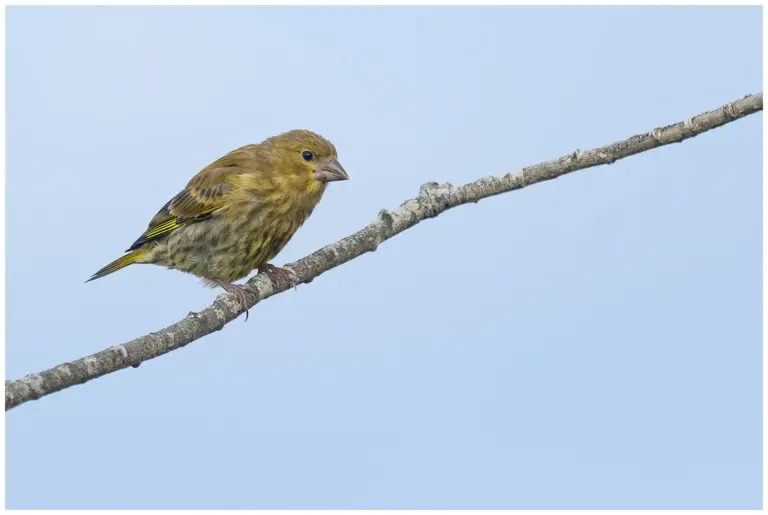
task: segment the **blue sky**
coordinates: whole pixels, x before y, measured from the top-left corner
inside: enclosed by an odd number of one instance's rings
[[[6,414],[6,492],[8,508],[758,508],[761,504],[761,116],[756,115],[684,142],[451,211],[408,230],[369,254],[264,303],[219,332],[161,358],[19,407]],[[333,140],[352,181],[331,185],[317,210],[274,263],[291,262],[366,225],[381,208],[396,208],[430,180],[463,183],[604,144],[686,118],[762,89],[761,8],[257,8],[24,8],[7,9],[7,320],[6,375],[14,379],[164,327],[209,304],[217,293],[187,274],[139,265],[90,284],[83,281],[129,246],[156,211],[202,167],[232,149],[293,128],[310,128]]]

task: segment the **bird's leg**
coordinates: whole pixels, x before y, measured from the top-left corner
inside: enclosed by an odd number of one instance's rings
[[[243,286],[223,281],[215,280],[216,283],[228,292],[233,294],[236,298],[245,312],[245,321],[248,321],[249,312],[247,303],[246,292],[245,288]]]
[[[258,273],[266,273],[271,279],[275,276],[283,279],[296,289],[297,287],[298,278],[295,272],[289,269],[280,267],[268,263],[258,267]]]

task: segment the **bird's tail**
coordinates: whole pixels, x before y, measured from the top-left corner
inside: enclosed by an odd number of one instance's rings
[[[108,264],[91,276],[86,282],[86,283],[105,276],[117,271],[134,263],[145,254],[148,252],[144,249],[137,249]]]

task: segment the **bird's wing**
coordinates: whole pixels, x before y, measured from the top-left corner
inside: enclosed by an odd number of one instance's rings
[[[147,229],[133,244],[127,251],[131,251],[149,242],[166,235],[186,224],[202,220],[211,216],[217,210],[224,206],[228,195],[234,188],[232,178],[242,173],[242,166],[243,160],[248,158],[245,147],[224,156],[201,171],[193,177],[184,189],[165,204],[151,220]]]

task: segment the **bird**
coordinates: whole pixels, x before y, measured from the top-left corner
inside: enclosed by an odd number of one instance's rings
[[[281,276],[295,286],[295,273],[269,263],[279,253],[312,213],[330,182],[349,180],[349,176],[339,161],[335,146],[327,139],[309,130],[292,130],[263,140],[262,143],[245,145],[230,152],[199,171],[180,192],[168,201],[150,221],[146,230],[126,251],[125,255],[106,265],[91,276],[86,283],[106,276],[133,264],[154,264],[188,273],[201,278],[206,286],[218,286],[235,296],[249,319],[245,288],[233,282],[248,275],[255,269],[260,273]]]

